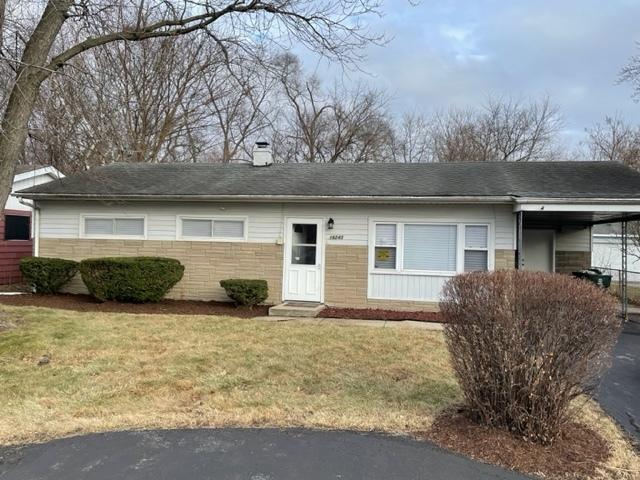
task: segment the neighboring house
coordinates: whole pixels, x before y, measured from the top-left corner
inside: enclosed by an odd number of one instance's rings
[[[269,148],[261,144],[254,153],[254,164],[114,164],[23,191],[21,196],[34,200],[38,208],[38,255],[76,259],[101,256],[157,255],[178,258],[186,267],[184,278],[169,294],[174,298],[227,300],[218,282],[226,278],[261,278],[269,281],[269,302],[301,301],[358,307],[435,308],[445,280],[462,271],[514,268],[566,272],[591,266],[591,224],[603,221],[614,221],[640,214],[640,174],[616,163],[586,162],[381,164],[271,164]],[[72,292],[85,290],[79,279],[69,287]]]
[[[33,228],[31,219],[33,210],[28,206],[22,203],[12,194],[7,201],[0,220],[0,284],[8,284],[20,282],[19,262],[22,257],[32,255],[33,251]],[[60,178],[64,176],[61,172],[51,166],[27,165],[21,165],[16,168],[12,189],[12,193],[17,191],[43,184]]]
[[[621,229],[619,224],[605,224],[595,226],[593,230],[592,241],[592,265],[613,270],[612,274],[615,280],[617,280],[617,271],[621,269],[622,263],[622,252]],[[636,284],[640,283],[640,248],[629,238],[628,245],[628,262],[627,266],[628,276],[628,282]]]

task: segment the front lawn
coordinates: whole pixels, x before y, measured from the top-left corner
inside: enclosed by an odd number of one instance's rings
[[[143,315],[65,311],[40,308],[2,306],[2,311],[18,326],[0,333],[0,405],[0,444],[40,441],[70,434],[131,428],[217,426],[298,426],[410,433],[427,430],[439,410],[461,399],[441,333],[420,330],[272,323],[225,317],[174,315]],[[50,364],[38,366],[39,359],[49,353]]]

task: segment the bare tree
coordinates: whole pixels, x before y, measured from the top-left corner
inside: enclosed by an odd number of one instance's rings
[[[220,62],[207,76],[205,83],[206,91],[205,108],[212,125],[208,133],[213,150],[211,154],[215,161],[228,162],[237,158],[249,156],[253,142],[257,139],[266,135],[276,111],[274,91],[277,83],[275,76],[270,74],[261,61],[259,64],[239,55],[232,63]]]
[[[489,149],[495,160],[502,161],[537,161],[552,158],[556,136],[562,126],[558,108],[551,104],[547,96],[539,100],[525,103],[512,98],[490,99],[486,105],[482,116],[485,133],[485,137],[489,139]]]
[[[321,146],[327,144],[328,119],[332,106],[329,102],[328,97],[321,88],[319,79],[314,75],[305,77],[300,61],[294,54],[284,54],[275,59],[276,68],[281,87],[281,101],[286,103],[289,114],[283,117],[274,128],[275,157],[286,163],[303,161],[313,163],[323,161],[319,157]]]
[[[432,160],[429,142],[429,127],[428,120],[421,114],[415,111],[403,114],[400,121],[396,126],[394,134],[392,152],[393,158],[395,162],[410,163],[417,163],[428,162]]]
[[[337,84],[331,91],[325,90],[316,75],[305,76],[298,58],[289,54],[278,58],[279,75],[282,93],[282,100],[287,106],[287,113],[274,128],[275,132],[276,155],[283,162],[304,162],[317,163],[391,161],[391,154],[389,150],[393,133],[386,109],[387,97],[381,92],[359,85],[349,90]]]
[[[607,116],[602,123],[598,123],[592,128],[587,130],[587,147],[592,159],[597,160],[613,161],[622,163],[636,169],[640,169],[640,127],[633,127],[627,123],[619,116]]]
[[[386,109],[388,99],[383,92],[369,88],[361,84],[349,91],[335,85],[329,101],[332,105],[330,121],[329,147],[324,155],[325,161],[332,163],[340,162],[365,163],[394,161],[390,152],[393,136],[393,128]]]
[[[640,101],[640,54],[632,56],[628,64],[620,71],[619,80],[622,82],[627,82],[631,84],[633,89],[633,97],[636,101]],[[636,47],[640,48],[640,42],[638,42]]]
[[[2,30],[4,39],[10,37],[18,39],[20,53],[16,56],[10,55],[6,48],[2,51],[4,60],[11,64],[14,71],[13,79],[8,88],[8,99],[2,113],[0,144],[0,203],[4,204],[10,191],[14,170],[21,156],[28,133],[28,125],[43,83],[77,56],[91,49],[116,42],[127,41],[141,41],[153,38],[167,38],[203,31],[224,53],[231,44],[250,54],[255,39],[277,45],[299,43],[330,58],[346,61],[355,60],[365,45],[380,39],[369,33],[360,19],[366,14],[377,10],[379,6],[376,0],[329,0],[320,2],[312,0],[250,0],[184,0],[171,2],[163,0],[37,0],[30,3],[26,11],[35,15],[34,22],[5,16]],[[75,35],[74,41],[67,45],[59,40],[65,30]]]
[[[206,74],[216,59],[204,54],[205,41],[187,41],[186,37],[152,39],[146,42],[111,44],[96,48],[70,62],[75,76],[58,75],[51,78],[43,87],[30,126],[27,154],[32,161],[51,164],[66,172],[78,171],[116,161],[144,162],[193,161],[205,148],[203,133],[206,126],[200,91]]]
[[[488,132],[485,127],[483,119],[479,112],[471,109],[451,109],[445,112],[436,112],[429,123],[428,128],[428,138],[433,162],[458,162],[463,161],[474,162],[494,160],[491,156],[491,139],[487,137]]]
[[[428,134],[431,147],[432,160],[442,162],[471,161],[534,161],[552,159],[556,150],[556,138],[562,124],[557,108],[546,97],[537,101],[525,102],[508,98],[492,98],[480,109],[463,109],[453,108],[448,111],[436,113],[429,125]]]

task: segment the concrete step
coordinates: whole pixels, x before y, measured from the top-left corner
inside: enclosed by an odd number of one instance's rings
[[[269,316],[288,317],[306,317],[311,318],[315,317],[323,310],[325,306],[319,303],[295,302],[286,302],[269,308]]]

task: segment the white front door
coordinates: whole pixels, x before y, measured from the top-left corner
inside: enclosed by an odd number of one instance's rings
[[[317,302],[322,302],[323,274],[323,241],[324,233],[323,229],[324,221],[320,219],[288,219],[286,223],[284,281],[283,300],[291,300]]]

